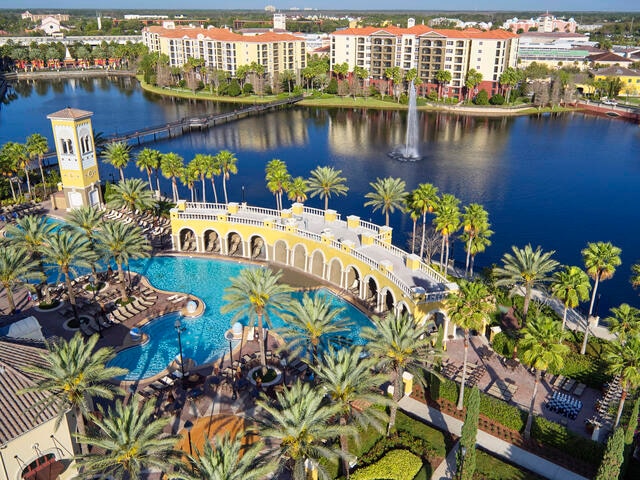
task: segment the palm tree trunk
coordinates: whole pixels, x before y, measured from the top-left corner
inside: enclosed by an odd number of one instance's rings
[[[470,277],[473,277],[473,271],[474,267],[475,255],[473,255],[471,256],[470,271]]]
[[[25,171],[27,183],[28,191],[31,197],[31,191],[30,176],[28,170],[29,169],[25,167],[24,171]]]
[[[223,174],[223,189],[225,201],[225,204],[228,204],[228,200],[226,184],[226,174]]]
[[[389,212],[387,209],[385,212],[385,226],[389,227]]]
[[[173,199],[174,203],[176,203],[178,199],[177,187],[177,183],[176,178],[174,175],[172,178],[172,191]]]
[[[621,416],[623,411],[624,405],[627,395],[627,384],[625,380],[624,385],[624,387],[621,394],[620,401],[617,412],[614,428],[617,428],[620,422]]]
[[[69,303],[71,304],[74,316],[77,321],[78,315],[76,305],[75,292],[74,294],[73,288],[71,284],[71,280],[68,271],[63,271],[65,278],[65,286],[66,286],[69,298]]]
[[[218,199],[217,192],[215,185],[215,176],[212,175],[210,181],[211,179],[211,183],[214,196],[214,202],[217,203],[218,203]]]
[[[525,287],[525,293],[523,307],[523,323],[526,322],[531,296],[532,291],[531,290],[531,286],[527,285]]]
[[[38,156],[38,160],[39,166],[40,171],[43,184],[44,197],[46,197],[47,193],[46,182],[45,176],[43,168],[42,160],[40,156]]]
[[[398,406],[399,401],[402,397],[402,371],[400,368],[396,368],[396,377],[394,383],[393,399],[393,403],[390,408],[389,421],[387,433],[387,436],[389,436],[395,424],[395,422]]]
[[[592,316],[597,290],[600,278],[600,274],[599,272],[596,276],[593,290],[590,305],[588,316]]]
[[[11,188],[12,195],[14,202],[16,201],[16,197],[15,190],[13,186],[13,182],[11,176],[9,179],[10,188]]]
[[[347,435],[341,434],[339,438],[340,442],[341,449],[343,457],[342,459],[343,463],[343,472],[346,479],[350,479],[348,452],[348,446]],[[340,425],[344,427],[347,425],[347,419],[345,415],[340,416]]]
[[[443,233],[442,238],[441,246],[440,259],[440,266],[441,270],[443,269],[444,261],[445,240],[445,236]],[[445,274],[446,276],[446,272],[445,270]]]
[[[194,197],[194,187],[192,186],[190,187],[189,187],[191,199],[191,202],[195,202]]]
[[[263,325],[262,312],[257,314],[258,320],[258,327],[260,342],[259,340],[260,352],[260,358],[262,367],[262,371],[263,375],[267,372],[266,362],[265,341],[264,330]]]
[[[589,326],[589,320],[591,317],[586,318],[586,322],[584,331],[583,340],[580,353],[581,355],[585,355],[586,353],[586,349],[588,344]]]
[[[16,308],[15,303],[13,292],[11,287],[8,283],[4,283],[3,285],[7,292],[7,297],[9,304],[10,309],[10,313],[11,313],[15,312]]]
[[[562,325],[561,328],[563,332],[565,330],[567,317],[568,305],[565,303],[564,308]]]
[[[156,189],[159,193],[160,191],[159,174],[159,169],[155,169],[156,188]]]
[[[325,211],[328,210],[328,196],[325,196]]]
[[[450,251],[450,246],[449,235],[447,235],[446,238],[445,260],[444,267],[444,275],[446,276],[448,272],[448,267]]]
[[[416,237],[417,219],[414,219],[413,221],[412,240],[412,248],[411,253],[414,254],[415,254],[415,243]]]
[[[529,440],[531,435],[531,430],[534,412],[534,408],[537,394],[538,387],[540,379],[541,373],[539,369],[535,369],[535,375],[534,388],[531,400],[526,424],[524,434],[526,440]]]
[[[457,405],[457,410],[462,410],[463,406],[466,377],[466,372],[468,356],[469,336],[469,330],[465,328],[464,333],[464,348],[463,363],[462,374],[459,397]]]
[[[420,258],[423,259],[426,231],[426,209],[423,213],[422,231],[421,244],[420,254]]]
[[[86,436],[86,428],[82,412],[79,407],[75,407],[76,423],[76,428],[78,433],[82,436]],[[80,445],[82,454],[85,455],[89,453],[88,444],[83,442]]]
[[[153,186],[151,176],[151,170],[149,169],[145,170],[147,171],[149,186],[151,191],[153,191]]]
[[[206,197],[205,180],[205,176],[203,175],[201,176],[202,194],[202,202],[205,203],[206,203]]]
[[[122,265],[120,262],[116,262],[118,274],[118,279],[119,285],[118,287],[120,291],[121,296],[121,300],[122,302],[126,302],[128,300],[128,296],[125,282],[124,273],[123,268],[122,270]]]
[[[470,256],[472,243],[473,238],[471,234],[469,236],[469,240],[467,246],[466,264],[465,269],[465,275],[467,275],[468,277],[470,263],[470,259],[471,255]]]
[[[125,180],[123,168],[121,167],[120,166],[119,170],[121,181],[124,181]]]

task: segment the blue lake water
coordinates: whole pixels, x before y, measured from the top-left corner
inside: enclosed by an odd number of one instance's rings
[[[126,368],[130,371],[124,378],[128,380],[135,380],[161,373],[179,353],[177,334],[174,328],[175,319],[180,317],[182,324],[186,329],[181,336],[184,357],[192,359],[199,365],[213,361],[228,352],[228,343],[223,334],[231,327],[233,314],[220,314],[220,309],[224,303],[222,299],[224,289],[231,285],[231,278],[237,276],[242,269],[255,267],[227,261],[184,257],[156,257],[151,259],[131,262],[131,269],[146,276],[154,286],[162,290],[175,291],[194,294],[204,301],[206,307],[202,316],[195,318],[183,318],[177,313],[169,314],[154,320],[142,327],[141,331],[149,336],[149,341],[143,345],[129,348],[120,352],[110,364]],[[357,345],[363,343],[359,336],[360,329],[364,326],[371,325],[367,317],[355,307],[326,290],[322,289],[313,294],[321,295],[337,307],[346,307],[337,317],[341,319],[349,319],[353,325],[351,331],[344,335]],[[271,315],[272,328],[282,327],[286,325],[279,316]],[[294,292],[293,297],[300,300],[304,294],[300,292]],[[248,326],[248,318],[239,321]]]
[[[275,157],[286,162],[292,175],[306,175],[318,165],[330,165],[342,170],[350,189],[347,196],[329,200],[329,207],[382,224],[384,216],[363,206],[370,182],[386,176],[402,177],[410,190],[422,182],[430,182],[461,199],[463,204],[479,202],[488,210],[494,233],[491,247],[476,259],[477,268],[497,262],[514,245],[523,246],[527,243],[557,252],[555,258],[563,264],[582,265],[580,251],[589,241],[610,241],[622,248],[623,264],[612,279],[601,283],[600,316],[606,316],[610,307],[626,302],[639,306],[638,293],[629,285],[630,265],[640,261],[640,213],[635,207],[640,180],[640,128],[633,124],[579,113],[510,118],[488,118],[426,113],[419,114],[421,162],[398,162],[389,158],[386,153],[404,142],[405,116],[403,112],[342,109],[309,109],[300,107],[283,111],[148,145],[163,152],[176,151],[188,161],[197,153],[214,153],[225,148],[237,153],[239,174],[231,176],[228,186],[230,200],[240,202],[244,185],[246,202],[274,208],[276,202],[264,185],[264,165]],[[67,106],[94,111],[94,130],[105,134],[133,130],[207,112],[212,112],[235,107],[215,104],[164,99],[143,93],[131,79],[17,83],[18,99],[0,109],[0,143],[23,140],[34,131],[51,138],[51,130],[46,115]],[[395,244],[404,247],[412,225],[408,216],[396,213],[391,216]],[[464,261],[463,245],[458,241],[453,244],[453,254],[458,264]],[[100,166],[103,180],[117,174],[107,165]],[[125,174],[145,177],[132,163]],[[305,202],[311,207],[323,207],[318,197]],[[170,183],[163,178],[162,191],[170,193]],[[187,190],[181,186],[182,198],[190,198]],[[209,184],[207,198],[213,198]]]

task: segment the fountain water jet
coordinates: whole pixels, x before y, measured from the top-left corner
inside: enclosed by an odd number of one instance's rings
[[[409,98],[407,120],[407,127],[405,140],[405,144],[403,148],[399,148],[388,154],[391,157],[397,160],[406,161],[416,161],[422,158],[418,150],[418,122],[416,96],[416,89],[413,80],[412,80],[409,87]]]

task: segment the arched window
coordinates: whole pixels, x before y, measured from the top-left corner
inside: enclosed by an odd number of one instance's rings
[[[52,468],[56,461],[55,455],[53,453],[49,453],[38,458],[25,467],[22,472],[21,477],[26,480],[35,480],[39,478],[48,478],[42,475],[48,470]]]
[[[68,153],[66,140],[64,139],[62,139],[60,140],[61,144],[62,153],[66,154]]]

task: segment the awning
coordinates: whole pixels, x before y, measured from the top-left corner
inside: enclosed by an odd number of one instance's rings
[[[8,337],[44,341],[45,339],[42,333],[40,324],[36,317],[30,316],[14,323],[4,329],[4,334]]]

